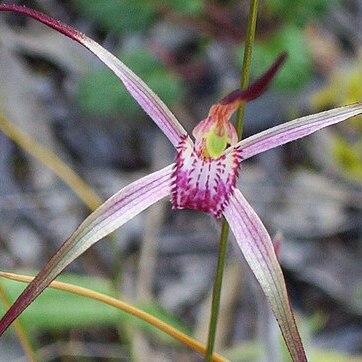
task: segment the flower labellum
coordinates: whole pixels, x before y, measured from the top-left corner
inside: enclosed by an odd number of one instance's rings
[[[235,187],[241,160],[240,152],[236,149],[226,155],[223,154],[228,145],[235,145],[237,142],[237,133],[234,127],[229,120],[233,112],[238,106],[227,104],[225,105],[217,104],[211,107],[208,117],[202,121],[194,128],[193,133],[195,140],[195,145],[193,146],[186,142],[186,138],[182,138],[177,148],[177,153],[172,182],[172,203],[174,208],[179,209],[187,208],[206,212],[217,218],[221,217],[223,211]],[[232,103],[242,103],[240,101]]]
[[[234,190],[241,160],[240,155],[236,149],[226,155],[222,154],[218,158],[206,157],[195,148],[186,142],[186,139],[182,139],[177,149],[177,156],[172,179],[172,203],[174,208],[179,209],[187,208],[206,212],[217,218],[221,217],[224,208],[228,202],[230,196]]]

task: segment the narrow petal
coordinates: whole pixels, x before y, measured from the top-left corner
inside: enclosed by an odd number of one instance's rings
[[[230,105],[238,101],[242,101],[247,102],[259,97],[266,90],[270,83],[284,63],[287,57],[287,53],[283,52],[275,61],[267,71],[259,78],[248,87],[245,89],[238,89],[232,92],[219,101],[219,104],[224,105]],[[235,108],[240,104],[238,102]]]
[[[237,151],[228,154],[227,156],[223,155],[217,158],[206,158],[199,154],[195,149],[182,139],[178,147],[177,158],[172,178],[172,203],[174,208],[179,209],[187,208],[206,212],[217,218],[221,217],[223,209],[227,204],[230,196],[234,190],[240,162],[240,158]]]
[[[298,362],[307,361],[303,347],[290,306],[283,274],[277,259],[272,242],[268,233],[258,216],[237,188],[234,193],[230,198],[228,206],[224,209],[224,215],[228,222],[235,236],[237,243],[270,303],[290,353],[293,360]]]
[[[362,103],[341,107],[296,119],[292,121],[274,127],[247,138],[239,142],[235,147],[239,147],[242,159],[245,160],[255,155],[273,148],[309,135],[323,128],[343,121],[362,113]],[[225,152],[232,152],[232,147]]]
[[[173,164],[163,169],[134,182],[124,188],[105,202],[84,221],[72,235],[53,256],[45,266],[19,297],[0,321],[0,337],[8,327],[31,302],[61,273],[63,269],[95,243],[122,225],[148,207],[162,198],[170,194],[170,182],[173,166]]]
[[[176,147],[181,136],[187,134],[184,129],[172,113],[154,92],[135,74],[117,58],[97,43],[82,33],[76,30],[70,26],[63,23],[35,10],[23,6],[11,5],[0,5],[0,11],[12,11],[29,16],[42,23],[54,29],[82,45],[89,50],[95,55],[107,66],[112,70],[123,83],[132,96],[165,134],[172,144]]]

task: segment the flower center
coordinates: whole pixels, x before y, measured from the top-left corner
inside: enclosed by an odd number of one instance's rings
[[[205,158],[219,158],[221,155],[228,145],[233,145],[237,143],[238,138],[236,130],[229,120],[232,114],[241,103],[240,99],[235,101],[227,104],[217,103],[211,107],[207,118],[201,121],[193,130],[193,135],[195,138],[195,147],[197,152]]]

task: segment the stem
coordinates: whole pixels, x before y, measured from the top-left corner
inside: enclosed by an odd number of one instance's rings
[[[247,87],[249,83],[250,75],[250,70],[252,50],[254,42],[255,36],[256,24],[258,4],[258,0],[251,0],[250,5],[248,27],[246,37],[245,45],[243,62],[241,75],[240,88],[242,89]],[[243,126],[245,107],[245,103],[239,107],[237,115],[237,120],[236,129],[238,133],[239,141],[242,137]]]
[[[221,291],[224,268],[226,256],[229,230],[229,226],[225,219],[223,219],[219,246],[217,266],[216,274],[214,282],[210,320],[206,354],[205,355],[205,362],[211,362],[215,341],[217,323],[220,306]],[[251,55],[255,37],[256,23],[257,16],[258,0],[251,0],[248,21],[248,26],[245,44],[244,56],[241,77],[240,88],[246,88],[249,83],[250,73]],[[245,108],[245,104],[242,104],[238,109],[236,129],[238,133],[239,141],[242,137],[243,124]]]
[[[213,290],[211,312],[211,316],[210,320],[208,337],[207,348],[205,357],[205,361],[210,362],[212,361],[212,356],[215,342],[216,330],[218,318],[220,304],[221,292],[223,276],[224,268],[226,257],[228,236],[229,232],[229,226],[225,219],[223,219],[220,239],[218,255],[217,267]]]

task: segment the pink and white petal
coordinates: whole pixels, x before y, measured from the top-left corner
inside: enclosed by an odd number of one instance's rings
[[[174,171],[172,177],[172,203],[174,208],[179,209],[187,208],[200,211],[204,211],[217,218],[221,217],[224,208],[227,204],[230,196],[234,192],[239,167],[241,161],[237,150],[226,155],[222,155],[218,158],[206,158],[201,155],[183,138],[177,148],[177,156]]]
[[[180,137],[187,133],[177,119],[163,102],[144,82],[116,57],[90,38],[68,25],[64,24],[57,20],[37,11],[24,6],[10,5],[0,5],[0,11],[12,11],[26,15],[56,30],[66,36],[79,43],[90,51],[95,55],[107,66],[112,70],[123,83],[132,96],[164,133],[171,143],[176,147],[179,142]]]
[[[287,291],[282,271],[277,259],[272,242],[268,233],[258,216],[237,188],[234,193],[230,198],[229,203],[224,210],[224,215],[230,226],[233,232],[239,247],[270,303],[293,361],[307,361],[302,343],[289,302]]]
[[[90,215],[85,220],[53,256],[17,299],[0,321],[0,337],[8,327],[47,286],[73,261],[95,243],[121,226],[148,207],[164,197],[170,195],[171,189],[170,183],[173,166],[173,164],[163,169],[140,179],[127,186],[114,195],[103,204]]]
[[[357,115],[362,114],[362,103],[345,106],[303,117],[294,120],[274,127],[247,138],[239,142],[235,147],[239,147],[242,159],[244,160],[260,153],[311,134],[323,128],[343,121]],[[232,147],[225,152],[227,153],[232,151]]]

